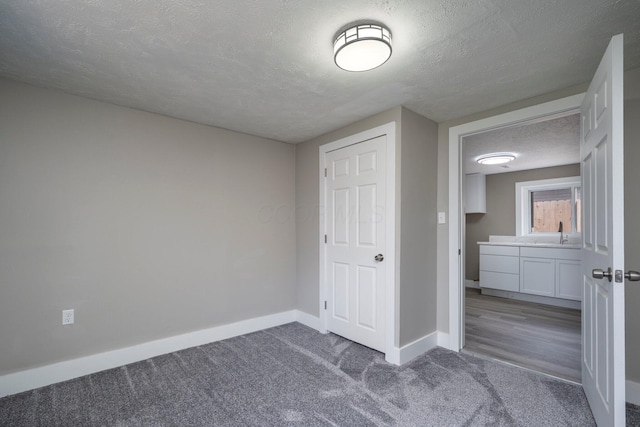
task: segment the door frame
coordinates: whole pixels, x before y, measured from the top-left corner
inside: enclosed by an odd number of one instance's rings
[[[326,284],[326,246],[324,242],[324,236],[327,232],[326,227],[326,207],[325,203],[326,183],[324,173],[326,167],[326,153],[333,151],[368,140],[381,136],[385,136],[386,160],[386,177],[385,181],[386,193],[386,205],[385,209],[387,222],[386,231],[386,247],[384,252],[385,262],[387,261],[385,281],[385,326],[386,330],[385,345],[385,359],[389,362],[397,365],[400,361],[399,350],[396,343],[397,334],[396,307],[397,296],[396,277],[397,264],[396,249],[396,136],[396,123],[392,122],[319,146],[319,233],[318,237],[319,245],[319,304],[320,332],[328,333],[327,317],[324,302],[328,300],[328,291]]]
[[[448,242],[449,328],[449,342],[447,348],[454,351],[460,351],[464,346],[464,254],[465,250],[464,239],[465,235],[464,226],[463,198],[464,194],[463,182],[462,151],[461,146],[463,137],[492,130],[513,126],[525,123],[533,123],[564,115],[572,111],[579,112],[585,92],[578,94],[524,108],[455,126],[449,129],[449,184],[448,188],[449,200],[449,237]]]

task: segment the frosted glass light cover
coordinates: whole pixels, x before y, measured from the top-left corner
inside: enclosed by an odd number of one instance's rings
[[[492,154],[484,155],[477,159],[477,163],[488,165],[494,165],[507,163],[514,160],[516,156],[510,153],[494,153]]]
[[[366,71],[377,67],[385,63],[391,55],[392,50],[391,45],[391,35],[388,29],[378,25],[368,24],[351,27],[338,35],[334,43],[334,58],[336,65],[347,71]]]

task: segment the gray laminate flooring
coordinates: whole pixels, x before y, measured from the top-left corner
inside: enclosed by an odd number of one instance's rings
[[[581,310],[570,309],[483,295],[477,289],[467,288],[466,293],[465,350],[484,355],[530,369],[579,383],[581,382]]]

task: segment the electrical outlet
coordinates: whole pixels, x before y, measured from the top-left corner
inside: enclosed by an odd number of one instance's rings
[[[74,309],[68,309],[62,311],[62,325],[69,325],[74,324]]]

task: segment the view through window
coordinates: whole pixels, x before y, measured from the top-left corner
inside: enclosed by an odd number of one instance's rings
[[[516,183],[516,226],[518,235],[527,235],[541,233],[555,233],[560,231],[560,225],[562,221],[562,232],[567,233],[581,233],[581,204],[580,177],[569,177],[567,178],[560,178]]]
[[[531,209],[530,216],[531,232],[558,232],[560,221],[563,225],[563,231],[567,233],[581,231],[580,220],[580,187],[567,187],[558,189],[546,190],[530,191],[530,203]],[[574,222],[576,225],[576,230],[572,230]]]

